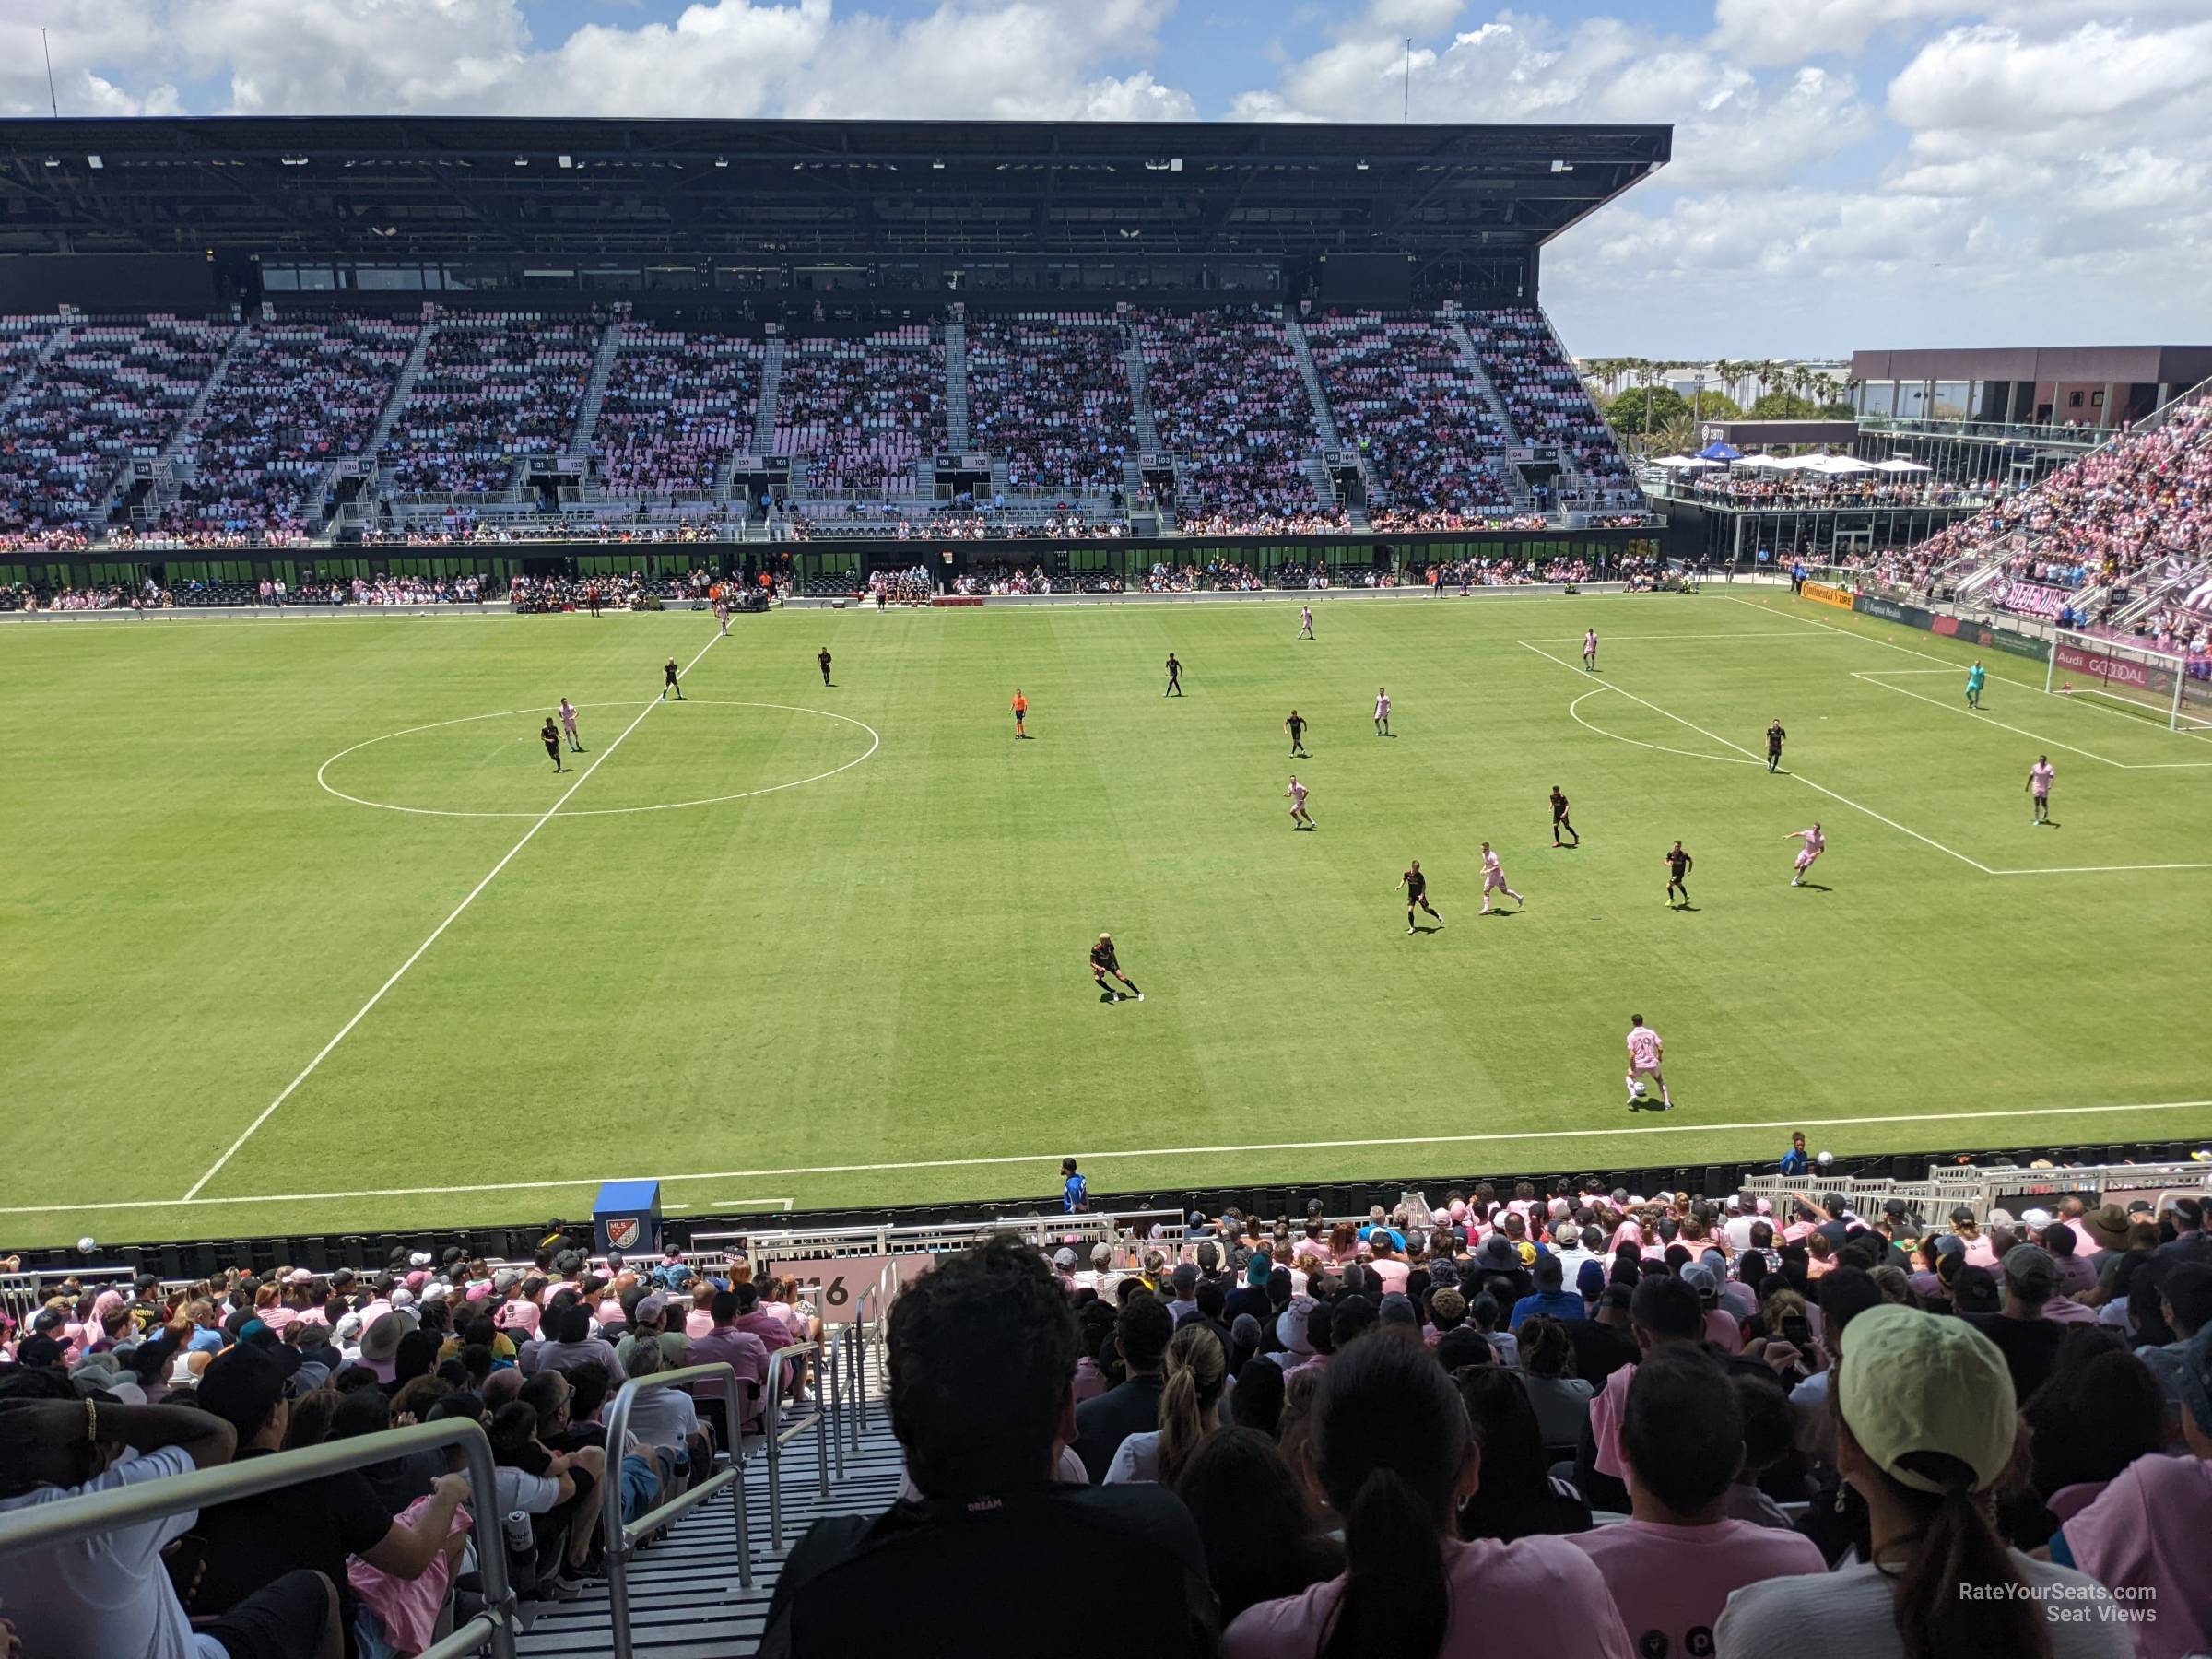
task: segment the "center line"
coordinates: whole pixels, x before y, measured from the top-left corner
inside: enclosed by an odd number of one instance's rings
[[[193,1200],[300,1086],[533,839],[665,698],[665,694],[648,702],[642,710],[530,827],[487,874],[192,1186],[183,1198]],[[722,636],[716,633],[679,673],[679,683]]]

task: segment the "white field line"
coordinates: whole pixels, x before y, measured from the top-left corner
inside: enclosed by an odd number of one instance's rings
[[[1499,1144],[1748,1132],[1783,1134],[1797,1128],[1853,1128],[1875,1124],[1940,1124],[2212,1109],[2212,1100],[2183,1100],[1959,1112],[1620,1126],[1250,1144],[1077,1151],[1072,1155],[1088,1161]],[[619,1177],[603,1175],[508,1182],[216,1197],[0,1206],[0,1216],[287,1204],[564,1190],[597,1186],[608,1179],[653,1180],[666,1184],[1018,1165],[1057,1169],[1064,1147],[1044,1153]]]
[[[1973,719],[1977,724],[1996,727],[2031,739],[2041,746],[2056,748],[2124,770],[2131,769],[2129,764],[1997,720],[1977,717],[1977,712],[1963,705],[1930,697],[1905,688],[1886,684],[1882,676],[1891,672],[1912,674],[1936,671],[1905,670],[1901,671],[1853,671],[1852,677],[1887,690]]]
[[[1731,756],[1704,754],[1697,751],[1688,751],[1626,737],[1597,726],[1579,714],[1579,707],[1591,698],[1618,688],[1608,684],[1601,685],[1573,700],[1567,711],[1573,721],[1596,734],[1621,742],[1664,753],[1728,764],[1757,765],[1757,760]]]
[[[2212,869],[2212,862],[2183,863],[2135,864],[2096,866],[2065,866],[1991,870],[1988,874],[2002,877],[2067,875],[2075,874],[2198,870]]]
[[[1853,800],[1793,771],[1787,774],[1793,780],[1984,874],[1994,874],[1990,867]],[[1619,694],[1724,746],[1759,763],[1759,758],[1750,750],[1618,687],[1613,687]],[[1520,644],[1571,672],[1583,673],[1575,665],[1522,640]]]
[[[850,761],[808,778],[720,796],[618,808],[583,808],[562,815],[571,818],[631,815],[709,806],[790,790],[822,781],[869,759],[880,746],[880,735],[866,723],[846,715],[800,706],[701,698],[686,700],[700,706],[759,708],[812,714],[857,726],[872,738],[868,750]],[[539,712],[532,709],[496,712],[435,722],[381,735],[350,746],[324,760],[315,776],[319,786],[335,798],[362,806],[417,816],[488,818],[528,818],[538,815],[529,811],[485,811],[424,808],[378,801],[347,794],[327,782],[326,771],[347,756],[388,740],[467,724]],[[574,706],[580,710],[613,706],[603,701]]]
[[[1847,629],[1810,618],[1791,616],[1790,619],[1806,626],[1918,657],[1930,662],[1947,662],[1943,658],[1856,629]],[[2115,709],[2105,708],[2093,698],[2070,700],[2077,706],[2088,707],[2131,722],[2140,729],[2142,723],[2140,716],[2125,714]],[[1774,615],[1771,607],[1755,601],[1722,594],[1716,596]],[[2212,735],[2197,732],[2176,732],[2171,735],[2212,743]],[[2030,682],[2000,676],[2010,683],[2034,689]],[[1960,672],[1953,665],[1952,672]]]
[[[196,1199],[200,1192],[317,1068],[524,848],[662,700],[658,696],[645,706],[615,740],[601,750],[566,790],[538,817],[500,860],[374,993],[194,1184],[184,1196],[187,1201]],[[679,673],[679,681],[711,650],[721,635],[715,634]]]
[[[1618,642],[1665,642],[1676,641],[1809,640],[1808,636],[1796,629],[1774,630],[1743,630],[1715,633],[1693,632],[1636,635],[1630,634],[1606,634],[1600,637],[1600,654],[1607,644]],[[1581,635],[1559,638],[1552,641],[1580,647]]]
[[[708,1209],[729,1210],[751,1210],[774,1208],[787,1214],[794,1208],[794,1200],[791,1198],[765,1198],[728,1197],[698,1202],[669,1204],[663,1207],[672,1211]]]
[[[2123,770],[2212,770],[2212,761],[2138,763],[2122,761],[1983,715],[1961,703],[1944,700],[1885,683],[1889,677],[1946,672],[1941,670],[1888,670],[1884,671],[1853,671],[1852,677],[1967,717],[1978,724],[1994,726],[2035,740],[2038,744],[2065,750]]]

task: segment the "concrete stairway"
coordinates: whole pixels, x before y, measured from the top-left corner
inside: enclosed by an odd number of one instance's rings
[[[964,323],[947,323],[944,329],[944,347],[946,357],[946,396],[947,440],[953,449],[966,452],[971,442]]]
[[[756,1457],[748,1466],[746,1485],[757,1557],[754,1587],[742,1589],[735,1558],[734,1520],[726,1494],[703,1503],[633,1559],[628,1577],[634,1652],[653,1659],[741,1659],[757,1652],[784,1557],[815,1520],[835,1516],[877,1515],[894,1502],[903,1476],[903,1454],[890,1432],[887,1409],[877,1400],[857,1453],[848,1450],[844,1474],[832,1477],[830,1495],[823,1500],[814,1483],[812,1455],[802,1441],[786,1469],[783,1551],[774,1551],[769,1535],[765,1462]],[[595,1586],[576,1602],[543,1606],[517,1646],[524,1659],[594,1659],[611,1651],[610,1610],[605,1587]],[[896,1610],[886,1610],[887,1633],[895,1628]]]
[[[1285,315],[1284,326],[1308,393],[1324,448],[1339,447],[1339,438],[1306,333],[1301,323],[1294,316]]]
[[[753,445],[756,452],[765,456],[772,451],[781,373],[785,353],[785,342],[782,336],[773,336],[766,342],[759,394],[756,407],[753,429]]]

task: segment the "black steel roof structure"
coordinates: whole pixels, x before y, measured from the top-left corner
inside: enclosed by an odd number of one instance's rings
[[[0,121],[0,253],[323,254],[385,259],[459,255],[1019,257],[1128,253],[1306,259],[1330,254],[1529,253],[1669,159],[1672,128],[1663,125],[1508,125],[718,121],[525,118],[224,117]]]

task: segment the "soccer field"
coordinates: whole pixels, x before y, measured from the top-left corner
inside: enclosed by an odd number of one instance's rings
[[[581,1215],[602,1177],[659,1175],[673,1213],[1048,1195],[1073,1151],[1097,1190],[1772,1157],[1794,1124],[1840,1153],[2212,1133],[2212,1028],[2200,1008],[2204,926],[2212,906],[2212,743],[2041,689],[2042,666],[1993,653],[1984,712],[1963,709],[1965,646],[1759,592],[1317,603],[1317,641],[1297,641],[1297,602],[782,613],[736,618],[726,640],[702,614],[0,627],[0,725],[8,735],[0,1080],[12,1181],[0,1244],[382,1228]],[[1663,1033],[1677,1112],[1630,1117],[1619,1083],[1631,1011]],[[562,695],[581,707],[585,750],[555,776],[536,730]],[[1085,953],[1105,929],[1147,1001],[1101,1003]],[[1447,926],[1408,937],[1396,881],[1418,856]],[[1695,856],[1690,911],[1666,907],[1662,853],[1678,837]],[[1482,839],[1527,907],[1479,916]],[[2033,828],[2023,781],[2038,752],[2056,764],[2053,828]],[[1818,818],[1830,840],[1807,888],[1791,888],[1792,833]],[[1546,792],[1570,795],[1581,849],[1552,850]],[[1319,829],[1293,833],[1282,791],[1295,769]],[[1760,734],[1778,716],[1790,732],[1783,775],[1768,775]],[[669,656],[688,665],[681,704],[654,698]],[[1290,763],[1281,724],[1297,707],[1312,759]],[[1026,691],[1033,742],[1014,742],[1008,698]],[[1168,651],[1186,665],[1185,698],[1161,697]],[[1370,724],[1379,684],[1395,704],[1388,740]],[[1602,635],[1599,676],[1580,667],[1584,626]]]

